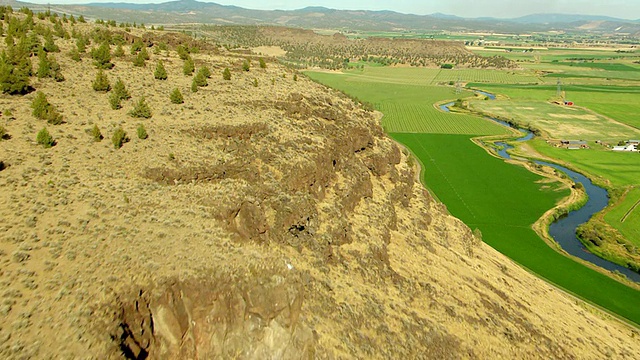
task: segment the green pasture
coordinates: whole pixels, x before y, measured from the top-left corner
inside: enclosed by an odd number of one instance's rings
[[[640,129],[640,86],[621,86],[591,85],[586,84],[582,85],[566,85],[561,88],[565,91],[566,99],[574,102],[576,106],[585,107],[597,113],[634,127]],[[510,98],[519,101],[529,100],[548,101],[556,96],[557,86],[552,84],[542,85],[507,84],[493,84],[469,83],[468,87],[478,88],[493,93],[506,95]]]
[[[383,112],[382,124],[386,131],[393,132],[453,133],[458,134],[481,135],[499,135],[508,133],[503,127],[493,122],[478,117],[461,114],[447,114],[432,105],[440,101],[449,99],[453,100],[459,97],[471,96],[472,92],[466,91],[461,94],[455,94],[454,88],[442,87],[409,85],[392,83],[382,84],[365,76],[355,74],[341,75],[307,72],[308,77],[332,87],[338,88],[358,98],[373,104],[379,110]]]
[[[584,108],[571,106],[558,105],[550,102],[512,99],[512,100],[480,101],[470,101],[469,105],[472,110],[503,119],[512,119],[522,126],[542,129],[554,139],[592,140],[590,141],[600,140],[617,143],[619,141],[640,138],[640,130],[635,129],[607,118]]]
[[[528,142],[531,145],[540,153],[549,157],[562,160],[573,165],[580,172],[605,179],[609,179],[612,185],[618,187],[623,187],[633,185],[640,185],[640,154],[628,152],[614,152],[604,148],[601,145],[591,144],[592,149],[570,150],[551,146],[541,139],[534,139]]]
[[[531,229],[531,225],[560,199],[568,194],[568,190],[558,190],[557,184],[543,184],[538,182],[542,178],[523,168],[506,163],[502,160],[487,155],[485,151],[471,142],[467,135],[449,135],[393,133],[392,137],[410,148],[424,166],[423,181],[447,207],[450,212],[471,227],[480,229],[486,243],[542,277],[576,294],[616,313],[640,325],[640,292],[586,267],[554,251]]]
[[[610,211],[605,216],[605,221],[619,230],[625,238],[640,248],[640,226],[637,225],[640,224],[640,188],[636,187],[629,192],[621,203]]]

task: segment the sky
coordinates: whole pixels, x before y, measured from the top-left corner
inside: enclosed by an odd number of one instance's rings
[[[246,8],[270,10],[277,9],[287,10],[303,8],[309,6],[322,6],[335,9],[362,10],[390,10],[421,15],[440,13],[472,18],[477,17],[487,17],[510,18],[539,13],[556,13],[594,15],[602,15],[633,20],[640,19],[640,0],[393,0],[383,1],[361,0],[277,0],[273,1],[255,0],[197,0],[204,2],[214,2],[225,5],[234,5]],[[25,0],[32,3],[71,4],[80,4],[94,2],[160,3],[170,0]]]

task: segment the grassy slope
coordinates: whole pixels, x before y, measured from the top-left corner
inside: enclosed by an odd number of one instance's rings
[[[451,212],[472,227],[481,229],[485,241],[489,244],[545,278],[587,299],[640,324],[640,292],[627,287],[603,275],[581,265],[553,251],[537,236],[530,226],[542,213],[552,207],[557,200],[562,197],[563,192],[555,192],[535,183],[539,177],[525,170],[491,157],[471,142],[468,135],[449,135],[396,133],[393,137],[410,147],[418,156],[425,167],[425,182],[447,205]],[[448,98],[431,92],[436,89],[424,86],[423,92],[399,91],[397,87],[383,82],[384,77],[378,77],[374,80],[334,74],[307,73],[313,78],[378,106],[384,102],[433,102]],[[391,77],[389,81],[398,82],[398,77]],[[501,179],[509,179],[500,181],[500,186],[494,186]]]
[[[508,164],[499,159],[488,156],[485,151],[474,144],[465,135],[395,134],[391,134],[393,138],[411,148],[424,165],[423,180],[447,206],[451,213],[462,220],[472,228],[479,228],[486,243],[543,277],[578,295],[613,311],[637,323],[640,319],[640,293],[576,262],[559,254],[544,243],[529,226],[563,196],[567,195],[567,191],[554,191],[534,182],[541,179],[523,168]]]

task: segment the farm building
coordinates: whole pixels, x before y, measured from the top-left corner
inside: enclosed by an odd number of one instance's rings
[[[581,140],[563,140],[562,139],[561,144],[568,149],[573,149],[571,150],[580,149],[588,149],[589,147],[587,143],[587,141]]]
[[[640,146],[640,140],[628,140],[630,141],[626,141],[625,145],[621,145],[615,146],[611,149],[614,151],[619,151],[632,152],[639,151],[638,149]]]

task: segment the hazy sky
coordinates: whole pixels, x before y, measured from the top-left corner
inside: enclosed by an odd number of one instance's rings
[[[308,6],[321,6],[338,9],[363,10],[391,10],[404,13],[423,14],[430,14],[438,12],[466,17],[481,17],[485,16],[500,17],[516,17],[536,13],[557,13],[599,15],[603,15],[635,20],[640,18],[640,0],[395,0],[383,1],[361,0],[277,0],[273,1],[255,0],[219,0],[215,1],[199,0],[227,5],[233,5],[253,9],[298,9]],[[30,0],[34,3],[73,4],[95,2],[161,3],[168,0]]]

